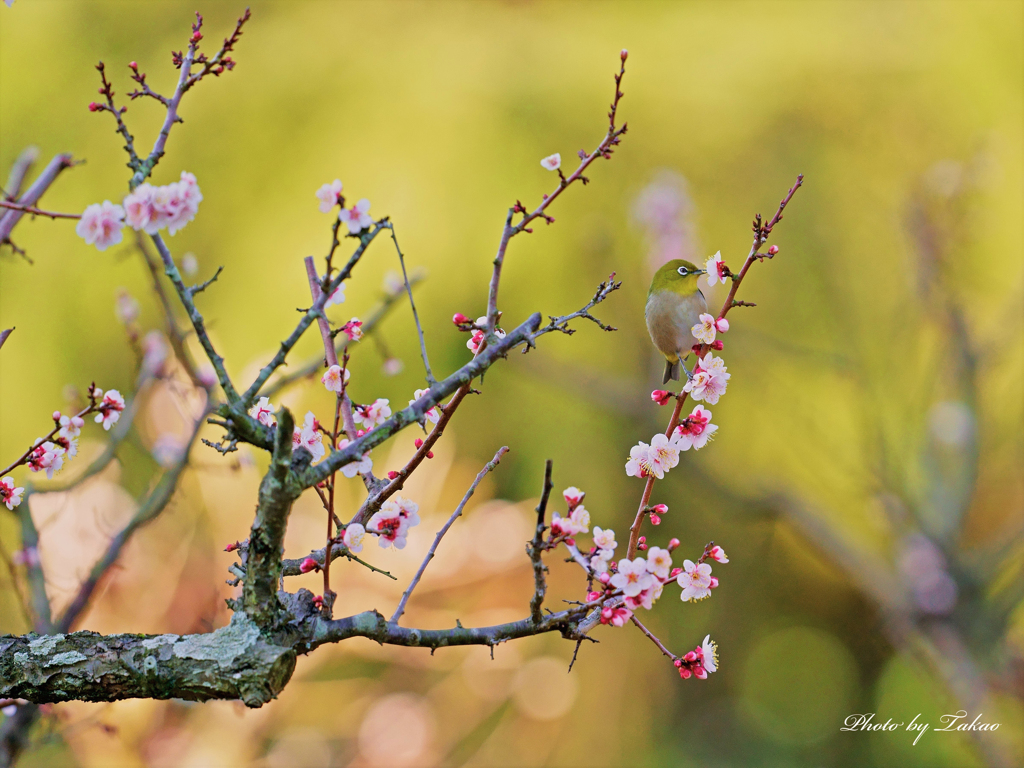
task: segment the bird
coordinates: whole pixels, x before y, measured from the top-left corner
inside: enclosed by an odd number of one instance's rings
[[[700,322],[699,316],[707,311],[706,299],[698,287],[698,277],[706,272],[689,261],[675,259],[666,263],[654,274],[646,303],[645,314],[647,327],[653,344],[666,357],[666,363],[663,382],[680,379],[680,363],[690,354],[694,339],[691,328]]]

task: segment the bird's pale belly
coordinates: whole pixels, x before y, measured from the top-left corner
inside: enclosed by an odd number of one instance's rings
[[[699,315],[707,311],[705,298],[699,291],[690,296],[682,297],[670,291],[661,291],[649,294],[645,313],[647,326],[653,343],[666,358],[673,361],[677,359],[677,355],[685,357],[696,340],[692,334],[692,327],[700,322]]]

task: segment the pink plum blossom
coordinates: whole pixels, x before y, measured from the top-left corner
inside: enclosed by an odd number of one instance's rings
[[[691,448],[698,450],[706,445],[718,429],[717,425],[711,424],[712,412],[698,404],[691,413],[675,430],[675,441],[680,450],[685,451]]]
[[[665,473],[678,464],[679,458],[679,448],[665,435],[660,433],[655,435],[652,439],[648,454],[650,465],[650,470],[658,479],[662,479]]]
[[[691,334],[701,343],[710,345],[715,341],[716,333],[715,317],[708,313],[703,313],[698,316],[700,322],[691,327]]]
[[[611,624],[612,626],[621,627],[630,620],[633,614],[632,611],[624,607],[618,607],[614,608],[606,605],[602,610],[600,622],[603,624]]]
[[[604,574],[609,572],[609,563],[614,556],[614,551],[610,549],[599,549],[596,554],[591,557],[589,561],[589,565],[594,572],[598,574]]]
[[[554,171],[560,168],[561,162],[560,153],[555,153],[542,159],[540,163],[544,168],[550,171]]]
[[[726,333],[729,329],[730,325],[728,320],[724,317],[720,317],[715,320],[715,327],[719,333]]]
[[[355,422],[368,430],[373,428],[383,423],[391,416],[392,412],[389,406],[389,400],[379,398],[370,404],[362,406],[358,406],[354,409],[353,416]]]
[[[390,504],[394,504],[397,508],[399,514],[406,522],[408,528],[412,528],[419,524],[420,520],[418,513],[418,504],[409,499],[397,495],[387,501],[382,506],[382,510]]]
[[[345,293],[345,285],[343,281],[332,293],[326,300],[324,304],[324,309],[325,309],[333,305],[339,305],[346,300]]]
[[[653,584],[653,576],[648,572],[646,559],[639,557],[631,561],[625,557],[618,562],[618,571],[611,579],[611,585],[617,589],[621,590],[626,597],[634,597]]]
[[[696,401],[706,401],[711,404],[716,404],[721,396],[725,394],[728,380],[731,378],[722,359],[714,356],[709,351],[705,357],[698,362],[692,378],[687,382],[683,389]]]
[[[20,505],[24,491],[24,487],[16,487],[13,479],[8,476],[0,480],[0,502],[4,503],[9,510],[13,510]]]
[[[276,423],[276,419],[274,415],[274,407],[269,401],[268,397],[263,396],[249,409],[248,414],[267,427],[273,427]]]
[[[341,331],[348,336],[351,341],[360,341],[364,335],[361,327],[363,323],[356,317],[353,318],[342,326]]]
[[[709,556],[720,563],[728,563],[729,559],[722,547],[715,545],[708,552]]]
[[[726,271],[726,266],[722,260],[720,251],[707,260],[705,264],[706,276],[708,283],[713,286],[718,282],[725,284],[727,278]]]
[[[321,381],[327,390],[336,393],[340,393],[343,388],[343,383],[347,383],[350,377],[350,372],[347,368],[343,370],[340,365],[335,364],[329,367],[322,377]]]
[[[373,225],[373,219],[367,212],[371,206],[369,199],[363,198],[356,203],[351,209],[342,208],[338,217],[347,227],[350,234],[357,234]]]
[[[302,427],[296,425],[293,432],[293,449],[304,448],[312,453],[314,463],[324,456],[325,450],[323,443],[323,435],[320,430],[318,421],[310,410],[306,415]]]
[[[627,607],[634,611],[642,607],[647,610],[651,610],[655,601],[661,596],[663,589],[663,585],[660,581],[652,580],[651,585],[639,593],[635,596],[626,597],[624,602]]]
[[[358,523],[351,523],[345,529],[343,537],[343,543],[352,553],[358,553],[362,551],[363,545],[362,543],[365,537],[366,533],[364,526]]]
[[[85,240],[87,244],[96,246],[98,250],[103,251],[108,247],[120,243],[123,238],[122,230],[124,223],[125,212],[121,206],[106,200],[101,204],[93,204],[88,206],[83,213],[76,227],[76,233]]]
[[[372,516],[368,522],[367,530],[379,536],[378,543],[380,547],[385,548],[392,546],[397,549],[403,549],[406,544],[406,537],[408,529],[408,525],[397,504],[386,503]]]
[[[601,550],[613,550],[617,547],[617,543],[615,539],[615,532],[611,529],[605,529],[595,526],[593,530],[593,538],[594,546]]]
[[[625,466],[626,475],[641,478],[650,476],[650,462],[648,457],[650,446],[642,441],[630,449],[630,457]]]
[[[583,505],[578,505],[572,511],[569,516],[574,529],[574,533],[585,533],[589,530],[590,520],[590,515]]]
[[[61,446],[49,441],[42,442],[42,438],[38,438],[35,447],[28,460],[28,465],[31,471],[37,472],[45,470],[48,479],[52,479],[53,475],[61,469],[63,465],[65,451]]]
[[[352,478],[359,474],[363,474],[372,471],[373,462],[368,452],[363,454],[361,458],[343,466],[340,470],[345,477]],[[347,438],[342,438],[338,443],[338,449],[344,449],[353,442]]]
[[[682,589],[681,601],[699,601],[709,597],[712,587],[711,566],[706,563],[696,564],[687,559],[683,564],[683,571],[677,576],[677,582]]]
[[[565,489],[563,492],[563,496],[569,508],[573,508],[583,500],[585,493],[574,486]]]
[[[104,430],[109,430],[112,425],[118,421],[120,414],[125,409],[125,402],[123,398],[117,390],[108,390],[103,396],[102,400],[98,406],[98,412],[95,418],[95,423],[102,423]]]
[[[320,202],[319,209],[322,213],[329,213],[334,206],[338,204],[340,194],[343,187],[341,180],[336,179],[331,183],[322,185],[315,194],[317,198]]]

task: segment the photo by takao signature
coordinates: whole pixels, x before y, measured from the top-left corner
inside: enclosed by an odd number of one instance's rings
[[[921,714],[917,714],[909,723],[895,722],[890,718],[885,722],[874,722],[876,713],[852,714],[845,719],[840,731],[896,731],[902,729],[910,733],[916,733],[913,743],[916,745],[921,736],[928,730],[935,732],[968,731],[995,731],[1000,727],[1000,723],[987,723],[982,720],[983,714],[979,713],[973,721],[967,722],[968,715],[965,710],[960,710],[955,714],[945,714],[939,718],[943,727],[936,728],[929,723],[920,720]]]

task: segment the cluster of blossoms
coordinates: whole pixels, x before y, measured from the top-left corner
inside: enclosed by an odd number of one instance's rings
[[[105,393],[98,389],[94,389],[94,396],[98,398],[102,395],[102,400],[97,406],[97,413],[95,419],[95,423],[102,423],[104,430],[109,431],[112,425],[118,421],[120,414],[125,409],[125,402],[123,396],[116,390],[109,390]]]
[[[296,425],[293,432],[293,451],[303,447],[313,456],[313,462],[319,461],[325,454],[325,447],[323,443],[323,436],[319,422],[310,410],[306,415],[302,426]]]
[[[355,423],[363,427],[364,429],[369,430],[385,422],[392,414],[388,399],[379,398],[369,405],[355,405],[353,408],[353,418]]]
[[[471,338],[467,341],[466,346],[472,352],[474,356],[478,355],[483,348],[486,335],[487,320],[487,316],[482,316],[473,321],[461,313],[456,313],[453,317],[453,322],[461,331],[468,332],[472,332]],[[499,339],[505,338],[506,334],[502,329],[495,327],[494,332],[495,336]]]
[[[158,188],[144,182],[123,199],[123,206],[106,201],[88,206],[83,213],[75,232],[87,242],[102,251],[123,241],[122,229],[126,224],[134,230],[154,234],[166,227],[171,236],[194,219],[203,197],[193,174],[183,171],[179,181]]]
[[[590,515],[582,503],[585,493],[573,486],[563,491],[563,496],[568,506],[567,516],[563,518],[555,511],[550,527],[552,539],[565,538],[569,543],[573,543],[572,537],[580,533],[587,533],[590,525]]]
[[[397,495],[383,503],[380,509],[371,517],[366,528],[367,532],[378,536],[378,545],[383,548],[393,547],[397,549],[404,549],[409,529],[419,524],[418,505],[414,502]]]
[[[335,206],[341,206],[338,216],[339,221],[345,224],[350,234],[356,235],[373,225],[373,218],[368,214],[371,204],[368,199],[363,198],[350,208],[345,208],[345,201],[342,192],[343,185],[340,180],[336,179],[332,182],[321,186],[315,194],[319,202],[319,210],[324,213],[330,213]]]
[[[699,679],[706,679],[708,674],[716,672],[718,667],[717,644],[710,639],[710,635],[706,635],[701,645],[673,662],[678,669],[681,679],[687,679],[693,676]]]
[[[440,419],[441,413],[436,405],[425,412],[424,417],[426,421],[436,425]],[[413,398],[409,401],[409,405],[412,405],[424,395],[428,393],[429,390],[425,389],[416,389]]]
[[[703,359],[700,359],[694,369],[692,376],[683,387],[683,391],[688,392],[695,401],[705,401],[711,404],[716,404],[721,396],[725,394],[728,381],[731,377],[722,359],[708,352]]]
[[[16,487],[13,479],[10,476],[0,479],[0,502],[4,503],[9,510],[13,510],[20,505],[24,491],[24,487]]]
[[[692,334],[701,344],[716,345],[716,333],[724,333],[728,331],[729,327],[729,322],[725,317],[716,319],[712,314],[704,313],[699,316],[699,323],[694,325],[691,329]],[[721,348],[720,342],[717,348]]]
[[[675,427],[670,437],[660,433],[652,437],[650,445],[641,442],[631,448],[630,457],[625,466],[627,476],[663,478],[666,473],[679,463],[679,453],[690,449],[699,450],[706,445],[718,429],[717,425],[711,424],[712,412],[699,405]]]

